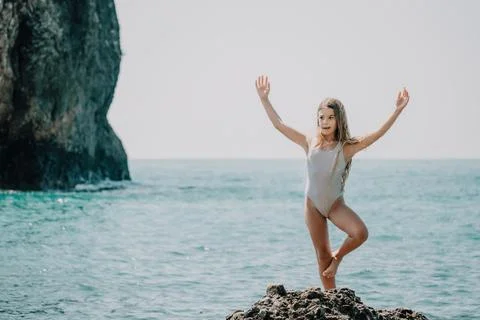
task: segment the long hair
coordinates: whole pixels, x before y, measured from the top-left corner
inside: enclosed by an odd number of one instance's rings
[[[329,108],[333,109],[337,125],[335,133],[335,139],[341,143],[341,147],[338,152],[341,152],[345,144],[354,144],[360,142],[356,137],[351,137],[346,114],[344,106],[340,100],[333,98],[325,98],[319,105],[317,109],[317,127],[320,126],[318,116],[320,109],[325,108]],[[344,189],[345,183],[348,177],[351,166],[352,161],[351,159],[346,163],[346,167],[342,176],[342,190]],[[336,167],[338,158],[338,153],[337,153],[335,157],[334,164],[332,171],[332,176]],[[319,140],[323,139],[322,135]]]

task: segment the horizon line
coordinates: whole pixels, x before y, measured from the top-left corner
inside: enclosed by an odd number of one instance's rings
[[[170,157],[148,158],[129,158],[127,157],[129,161],[144,161],[167,160],[303,160],[306,158],[300,157]],[[480,160],[480,158],[470,157],[459,158],[449,157],[436,157],[414,158],[407,158],[409,157],[401,158],[391,158],[387,157],[383,158],[379,157],[367,158],[357,158],[354,160],[418,160]]]

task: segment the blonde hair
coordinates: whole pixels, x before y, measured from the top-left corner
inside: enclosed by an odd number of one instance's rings
[[[360,142],[356,137],[351,137],[349,129],[348,124],[347,118],[344,106],[340,100],[333,98],[325,98],[319,105],[317,109],[317,127],[320,126],[318,116],[320,109],[325,108],[329,108],[333,109],[337,125],[335,133],[335,139],[341,143],[341,147],[335,156],[334,165],[332,169],[332,177],[337,165],[337,163],[339,152],[343,151],[343,147],[346,143],[350,144],[354,144]],[[345,170],[342,175],[342,190],[344,189],[345,183],[348,177],[351,166],[352,160],[350,159],[346,164]],[[320,140],[324,138],[321,136]]]

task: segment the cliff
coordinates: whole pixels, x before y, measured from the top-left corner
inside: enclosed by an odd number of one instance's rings
[[[119,28],[113,0],[0,0],[0,188],[27,190],[58,189],[69,189],[80,183],[93,183],[104,179],[117,180],[130,179],[126,154],[121,142],[107,121],[107,112],[112,101],[120,67],[121,52],[119,38]]]

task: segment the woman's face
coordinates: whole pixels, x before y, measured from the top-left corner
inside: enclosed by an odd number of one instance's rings
[[[318,116],[318,124],[322,134],[325,135],[335,134],[335,133],[337,126],[337,122],[334,114],[334,110],[331,108],[327,107],[323,107],[319,109]]]

